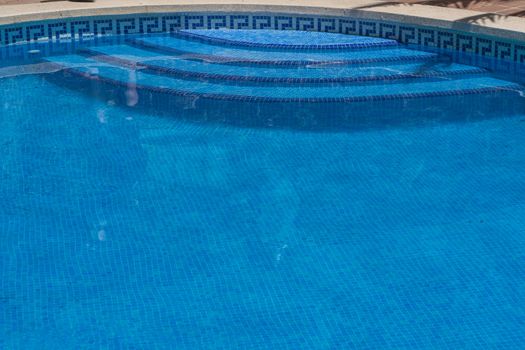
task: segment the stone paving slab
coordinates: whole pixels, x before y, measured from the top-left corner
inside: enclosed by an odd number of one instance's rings
[[[525,17],[525,0],[397,0],[397,2],[403,3],[445,7],[451,8],[466,9],[477,11],[502,15],[512,16]]]
[[[525,0],[394,0],[394,2],[432,6],[436,6],[461,9],[466,9],[483,12],[511,16],[525,17]],[[0,0],[0,5],[9,5],[30,4],[54,2],[65,2],[67,1],[55,0]],[[383,0],[389,2],[389,0]]]

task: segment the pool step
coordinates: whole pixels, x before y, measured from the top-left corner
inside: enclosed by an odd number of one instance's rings
[[[310,85],[267,85],[263,84],[241,85],[211,82],[196,80],[191,81],[155,74],[149,74],[138,69],[105,63],[79,55],[67,55],[46,58],[49,62],[62,67],[67,71],[85,78],[124,87],[131,85],[139,90],[145,90],[158,93],[165,93],[182,96],[195,96],[213,99],[276,102],[352,102],[418,98],[456,95],[479,94],[520,89],[516,84],[487,76],[471,77],[455,80],[413,82],[409,84],[390,84],[378,85],[356,84]]]
[[[452,63],[441,63],[437,62],[385,64],[378,66],[359,66],[347,65],[325,66],[309,66],[288,68],[284,67],[273,67],[225,65],[197,60],[187,60],[173,55],[163,55],[150,51],[126,45],[109,45],[84,49],[83,52],[98,60],[110,63],[130,66],[137,65],[159,73],[184,78],[215,80],[258,82],[287,83],[295,84],[304,83],[364,82],[383,82],[402,79],[435,78],[445,78],[451,76],[486,73],[487,71],[481,68]]]
[[[423,61],[435,60],[439,58],[438,54],[408,49],[396,46],[388,49],[350,50],[321,52],[301,51],[292,51],[286,49],[259,50],[252,48],[231,48],[203,43],[190,40],[186,40],[169,35],[159,35],[142,38],[129,39],[128,43],[134,46],[165,53],[180,55],[188,59],[195,59],[226,64],[274,65],[283,66],[333,65],[342,64],[364,64],[380,62]]]
[[[351,50],[384,47],[390,47],[400,45],[397,41],[390,39],[377,38],[333,33],[297,31],[269,30],[261,29],[257,30],[227,29],[217,29],[213,30],[201,29],[194,30],[180,30],[173,33],[172,36],[218,45],[222,45],[243,47],[262,48],[304,50]]]

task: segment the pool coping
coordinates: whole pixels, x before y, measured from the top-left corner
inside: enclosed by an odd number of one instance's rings
[[[525,19],[521,18],[468,10],[415,4],[405,4],[374,0],[210,0],[180,0],[175,4],[170,0],[98,0],[94,3],[84,2],[55,2],[1,6],[0,26],[26,22],[82,17],[114,15],[174,13],[181,12],[223,12],[227,13],[238,12],[269,12],[299,15],[320,15],[346,17],[404,23],[420,26],[439,28],[512,40],[525,41]]]

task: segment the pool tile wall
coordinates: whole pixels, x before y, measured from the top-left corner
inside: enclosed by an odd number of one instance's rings
[[[404,24],[357,18],[283,14],[275,13],[187,13],[153,14],[149,13],[118,16],[90,17],[52,20],[37,22],[29,22],[0,26],[0,45],[8,45],[18,43],[29,43],[49,40],[58,43],[74,39],[80,41],[106,35],[126,35],[133,34],[170,32],[181,29],[217,29],[221,28],[240,29],[260,29],[299,30],[329,32],[378,37],[398,40],[402,43],[422,46],[435,49],[452,51],[511,62],[525,63],[525,43],[507,41],[502,39],[440,28],[422,27]]]

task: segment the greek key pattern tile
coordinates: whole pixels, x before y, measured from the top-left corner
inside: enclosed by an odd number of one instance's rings
[[[89,40],[99,36],[112,35],[127,35],[143,33],[154,33],[171,32],[181,29],[218,29],[222,28],[241,29],[265,29],[318,31],[370,36],[395,39],[405,44],[411,44],[432,48],[474,54],[482,57],[491,58],[514,62],[525,63],[525,43],[516,43],[495,38],[428,27],[419,27],[406,24],[360,19],[333,17],[277,14],[217,13],[172,13],[168,14],[140,14],[124,16],[107,16],[103,17],[63,19],[41,22],[30,22],[4,26],[0,26],[0,46],[21,43],[28,43],[44,41],[60,42]]]

